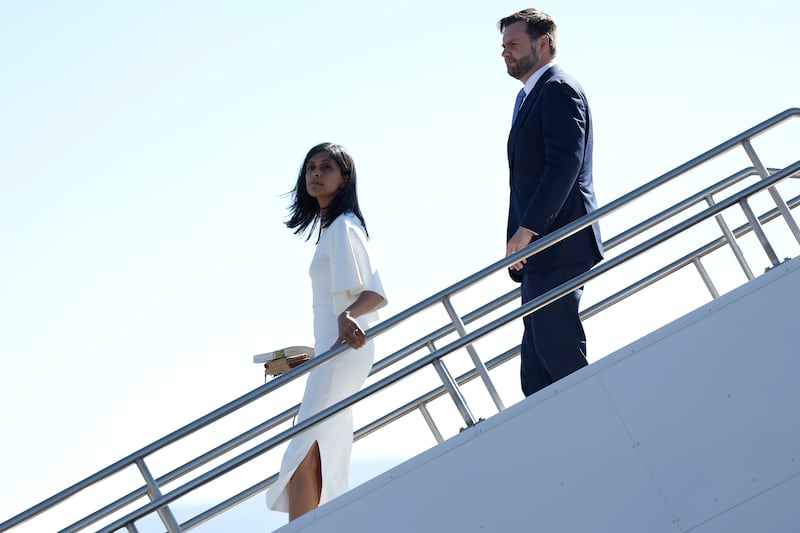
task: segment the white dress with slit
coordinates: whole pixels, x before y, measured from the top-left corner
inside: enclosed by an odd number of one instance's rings
[[[328,228],[324,228],[309,269],[312,284],[313,302],[315,354],[319,355],[330,349],[338,337],[338,315],[354,302],[362,291],[372,291],[384,297],[381,307],[386,304],[385,294],[370,251],[366,234],[358,218],[353,213],[346,213],[336,218]],[[319,444],[322,474],[322,484],[320,505],[345,492],[348,486],[353,430],[352,409],[347,408],[331,418],[297,435],[290,443],[283,457],[279,477],[267,492],[267,506],[274,510],[288,512],[289,508],[286,487],[295,470],[315,441]],[[309,374],[297,421],[301,421],[357,392],[366,380],[373,362],[374,343],[370,341],[359,350],[348,350],[331,361],[315,369]],[[365,331],[379,319],[376,311],[357,317],[360,327]]]

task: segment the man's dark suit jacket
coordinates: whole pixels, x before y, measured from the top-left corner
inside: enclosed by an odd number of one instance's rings
[[[507,233],[507,241],[522,226],[544,236],[596,209],[596,202],[592,178],[592,124],[588,103],[580,85],[557,65],[552,65],[543,74],[525,100],[512,127],[508,142],[508,155],[511,191]],[[599,225],[596,223],[577,234],[527,259],[524,270],[548,270],[563,264],[576,263],[597,263],[603,256]],[[510,271],[513,280],[521,281],[521,272]]]

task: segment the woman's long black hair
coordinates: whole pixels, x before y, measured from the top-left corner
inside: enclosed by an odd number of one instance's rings
[[[295,234],[301,234],[308,231],[306,239],[308,241],[319,223],[318,240],[323,228],[327,228],[340,214],[351,212],[359,219],[366,233],[366,224],[358,203],[356,187],[357,176],[353,158],[343,146],[331,143],[320,143],[309,150],[300,169],[295,188],[290,193],[292,197],[292,203],[290,207],[290,219],[285,223],[288,228],[293,229]],[[324,153],[336,162],[340,169],[344,180],[343,185],[324,211],[320,207],[316,199],[308,194],[305,177],[307,164],[312,157],[320,152]]]

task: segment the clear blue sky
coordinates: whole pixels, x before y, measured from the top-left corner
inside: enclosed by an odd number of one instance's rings
[[[503,256],[507,188],[505,144],[517,83],[505,73],[495,21],[527,5],[509,1],[423,2],[310,1],[30,2],[0,1],[0,356],[0,425],[5,436],[0,457],[0,520],[14,514],[149,442],[261,384],[262,376],[251,355],[287,345],[312,342],[307,267],[314,247],[284,228],[287,198],[308,147],[329,140],[346,145],[356,158],[362,205],[390,301],[385,318]],[[595,122],[595,183],[601,205],[786,108],[800,105],[795,1],[679,1],[657,6],[643,2],[582,0],[535,5],[556,17],[560,35],[559,63],[581,81],[590,99]]]

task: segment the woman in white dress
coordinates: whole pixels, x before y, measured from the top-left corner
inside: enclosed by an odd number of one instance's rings
[[[298,234],[308,231],[307,240],[319,228],[317,246],[309,271],[312,282],[315,354],[322,354],[339,343],[347,343],[352,349],[315,369],[309,375],[297,419],[301,421],[357,392],[367,378],[373,361],[374,347],[365,337],[365,331],[378,320],[376,310],[386,304],[385,294],[368,245],[368,235],[356,194],[356,173],[352,156],[340,145],[324,143],[312,148],[307,154],[292,194],[291,216],[286,225]],[[288,512],[290,521],[347,490],[353,430],[352,410],[348,408],[296,436],[290,443],[283,457],[279,477],[267,493],[267,506],[274,510]]]

